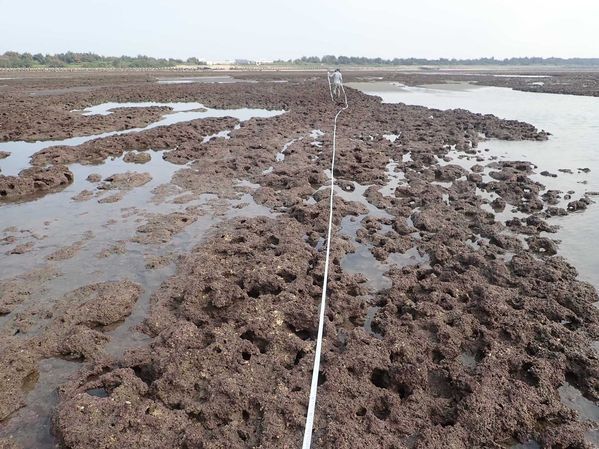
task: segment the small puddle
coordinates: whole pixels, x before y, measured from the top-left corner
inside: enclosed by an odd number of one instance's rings
[[[68,381],[69,377],[75,373],[80,367],[80,363],[67,361],[60,359],[53,358],[43,360],[38,364],[39,380],[26,397],[26,406],[20,409],[10,418],[0,423],[0,437],[17,441],[23,448],[55,448],[56,442],[51,433],[52,426],[51,414],[58,401],[57,388]]]
[[[382,334],[374,330],[373,325],[373,320],[377,313],[381,308],[377,306],[370,306],[367,310],[367,312],[364,324],[364,328],[367,333],[372,336],[378,339],[384,338]]]
[[[415,266],[430,267],[430,259],[429,255],[424,252],[423,256],[415,245],[404,253],[390,253],[386,263],[389,265],[395,265],[401,268],[409,266]]]
[[[475,356],[469,353],[463,352],[465,353],[460,354],[459,359],[463,366],[472,369],[476,367],[477,365],[477,361]]]
[[[386,212],[386,211],[375,206],[367,200],[364,194],[368,188],[373,185],[362,185],[352,180],[353,189],[345,190],[338,185],[334,185],[335,195],[336,195],[349,202],[357,202],[362,204],[368,209],[368,213],[366,215],[377,218],[382,218],[393,219],[394,216]],[[330,170],[326,169],[325,172],[330,180]],[[320,190],[328,188],[327,186],[323,186]]]
[[[394,196],[395,191],[400,184],[405,180],[405,175],[403,171],[396,171],[398,165],[399,164],[392,159],[391,158],[386,166],[386,174],[389,182],[378,191],[385,197],[390,197]]]
[[[360,215],[358,216],[347,216],[342,219],[341,226],[341,233],[350,237],[356,249],[353,253],[348,253],[341,262],[342,269],[346,272],[352,274],[363,274],[367,280],[366,285],[374,292],[376,292],[390,288],[392,284],[391,280],[385,275],[393,266],[400,268],[410,266],[421,266],[425,267],[430,266],[430,258],[426,252],[423,256],[415,245],[404,253],[390,253],[386,261],[380,261],[375,258],[369,249],[373,246],[369,244],[363,244],[356,241],[357,231],[362,227],[361,222],[367,215]]]
[[[579,417],[582,421],[586,421],[599,422],[599,406],[593,402],[584,397],[578,389],[566,381],[558,390],[561,402],[565,405],[578,413]]]
[[[479,234],[476,234],[467,239],[465,243],[471,248],[476,251],[480,250],[483,247],[489,245],[490,241],[490,239],[483,237]]]
[[[595,423],[596,426],[599,421],[599,407],[597,404],[583,396],[579,389],[578,389],[566,381],[562,386],[558,388],[560,399],[563,404],[576,412],[580,421],[585,421]],[[585,433],[585,440],[595,447],[599,442],[599,429],[594,429]]]
[[[281,151],[276,154],[275,159],[276,162],[281,162],[285,160],[286,154],[285,154],[289,147],[299,140],[301,140],[301,138],[297,139],[293,139],[290,141],[284,144],[283,149],[282,147]]]

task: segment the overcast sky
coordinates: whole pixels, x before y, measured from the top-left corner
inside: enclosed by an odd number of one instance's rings
[[[0,53],[9,50],[48,53],[71,51],[89,51],[105,55],[145,55],[184,58],[192,56],[213,60],[240,58],[267,60],[326,54],[391,58],[395,57],[458,58],[528,56],[599,57],[599,1],[593,0],[319,0],[0,0]]]

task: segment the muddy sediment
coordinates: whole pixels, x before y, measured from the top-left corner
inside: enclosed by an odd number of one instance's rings
[[[41,359],[55,357],[83,362],[74,376],[59,387],[59,398],[51,417],[58,447],[204,448],[297,447],[301,441],[308,399],[324,264],[323,238],[328,220],[332,106],[324,82],[291,75],[288,83],[144,85],[67,93],[51,101],[67,101],[75,109],[106,101],[200,101],[210,107],[260,107],[287,111],[278,117],[243,121],[230,118],[203,119],[126,135],[94,140],[76,147],[43,149],[33,157],[33,164],[98,164],[129,151],[163,150],[166,162],[182,165],[167,184],[153,190],[164,210],[142,213],[131,207],[112,218],[111,226],[133,219],[127,241],[119,235],[91,255],[95,261],[126,256],[131,245],[167,249],[165,253],[143,254],[145,270],[155,272],[176,262],[176,270],[151,292],[126,278],[92,284],[68,291],[50,304],[31,304],[54,271],[0,281],[2,346],[11,349],[1,356],[0,436],[11,441],[1,428],[23,406]],[[598,401],[599,361],[591,343],[599,339],[597,293],[592,286],[578,280],[575,268],[560,256],[550,216],[563,198],[530,179],[536,168],[526,161],[495,161],[478,149],[483,136],[511,140],[545,140],[549,134],[528,124],[460,110],[440,111],[417,106],[382,104],[379,99],[348,89],[349,108],[339,119],[329,294],[313,443],[321,448],[380,447],[413,448],[503,448],[533,440],[547,448],[588,448],[587,433],[596,424],[582,419],[560,400],[559,388],[568,383],[590,401]],[[254,201],[249,210],[263,208],[269,215],[241,218],[224,211],[207,238],[176,255],[167,248],[177,236],[195,232],[197,224],[218,213],[194,202],[205,197],[226,201]],[[142,294],[151,295],[135,328],[148,339],[116,357],[107,351],[124,320],[135,315]],[[96,189],[127,193],[151,182],[142,164],[137,172],[93,176]],[[349,255],[371,257],[369,264],[385,282],[373,285],[370,272],[358,273],[345,269]],[[563,213],[579,213],[593,204],[573,199]],[[494,214],[506,209],[520,215],[503,222]],[[88,240],[78,240],[62,252],[82,251]],[[222,130],[230,130],[227,138],[203,139]],[[452,160],[455,151],[472,162],[468,165]],[[79,129],[75,117],[64,133]],[[479,192],[496,195],[493,203]],[[16,120],[13,133],[24,133]]]

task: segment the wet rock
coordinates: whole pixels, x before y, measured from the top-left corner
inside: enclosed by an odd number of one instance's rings
[[[540,172],[540,175],[548,177],[552,177],[555,178],[557,177],[557,174],[551,173],[547,171],[544,171]]]
[[[35,356],[31,351],[20,348],[18,342],[13,338],[0,337],[0,344],[3,349],[0,352],[0,421],[3,421],[13,413],[25,405],[24,401],[27,390],[32,388],[35,384],[37,375],[36,360]]]
[[[559,216],[564,216],[568,215],[568,213],[565,209],[551,206],[553,207],[548,207],[546,210],[546,214],[548,217]]]
[[[557,228],[555,226],[551,226],[537,215],[530,215],[525,219],[527,226],[531,226],[536,228],[538,232],[548,232],[552,233],[556,232]]]
[[[24,117],[2,118],[0,129],[5,130],[2,140],[28,140],[26,141],[64,139],[79,135],[90,135],[90,134],[143,127],[157,120],[171,108],[161,107],[133,108],[118,108],[108,115],[87,115],[71,112],[69,107],[55,107],[71,100],[76,96],[80,95],[71,85],[63,89],[45,89],[29,97],[28,101],[24,103],[15,98],[6,102],[6,107],[10,108],[19,105]],[[84,87],[89,90],[88,95],[95,95],[92,88]]]
[[[557,244],[553,241],[547,238],[541,237],[530,237],[526,239],[529,246],[530,250],[540,254],[551,256],[557,254],[558,249]]]
[[[171,264],[175,259],[175,254],[166,254],[168,255],[156,256],[149,256],[145,258],[145,267],[148,269],[157,269],[162,268]]]
[[[0,316],[12,312],[16,306],[28,300],[36,289],[35,287],[60,275],[58,271],[49,267],[44,267],[29,272],[23,275],[8,279],[0,280]]]
[[[88,360],[102,355],[103,347],[110,339],[102,332],[107,326],[114,325],[122,321],[131,314],[133,307],[141,295],[142,289],[139,285],[127,280],[121,281],[103,282],[82,287],[66,294],[56,305],[52,321],[38,342],[39,349],[46,356],[60,356],[72,359],[83,359]]]
[[[102,180],[102,176],[101,175],[96,173],[93,173],[87,176],[86,180],[92,183],[96,183],[101,181]]]
[[[494,244],[500,248],[507,250],[517,250],[521,249],[521,245],[519,239],[513,236],[502,234],[494,234],[490,239],[490,243]]]
[[[467,179],[471,182],[477,183],[481,183],[483,179],[481,175],[477,173],[469,173]]]
[[[542,195],[542,199],[549,204],[554,205],[558,204],[560,199],[561,199],[560,191],[556,190],[549,190]]]
[[[573,171],[570,169],[558,169],[558,171],[564,173],[569,174],[573,174]]]
[[[127,280],[115,282],[103,282],[82,287],[68,294],[63,300],[65,304],[78,304],[77,308],[69,308],[65,310],[64,321],[95,327],[109,325],[121,321],[131,313],[133,306],[141,295],[142,289],[139,285]]]
[[[127,152],[123,158],[123,161],[128,163],[132,163],[143,164],[149,162],[151,159],[151,155],[146,152]]]
[[[497,197],[491,202],[491,206],[495,211],[499,212],[504,210],[507,204],[505,200],[501,197]]]
[[[96,257],[101,258],[105,258],[109,257],[113,255],[119,255],[126,254],[127,250],[126,249],[126,241],[119,241],[107,248],[102,250]]]
[[[61,248],[53,252],[46,257],[46,260],[53,261],[61,261],[69,259],[73,257],[85,246],[85,242],[93,238],[93,233],[87,233],[84,238],[71,244]]]
[[[24,254],[30,252],[33,248],[35,243],[31,242],[27,242],[27,243],[16,245],[10,252],[10,254]]]
[[[175,212],[165,215],[156,215],[148,219],[147,223],[137,228],[137,234],[132,241],[143,244],[152,244],[165,243],[171,240],[172,237],[191,224],[196,221],[197,217],[189,213]]]
[[[449,164],[435,169],[435,180],[445,182],[453,181],[463,176],[467,175],[467,171],[462,168],[461,166]]]
[[[12,153],[5,151],[0,151],[0,160],[7,158]]]
[[[80,202],[81,201],[87,201],[92,198],[93,198],[94,194],[95,193],[89,190],[83,190],[71,198],[74,201]]]
[[[191,123],[170,125],[166,133],[166,127],[157,127],[141,132],[112,136],[104,138],[94,139],[76,147],[77,151],[73,151],[73,147],[65,146],[55,146],[46,148],[32,155],[32,164],[41,166],[47,164],[68,164],[78,162],[84,164],[99,164],[109,157],[120,157],[125,151],[136,150],[141,151],[156,148],[175,148],[181,139],[197,142],[201,142],[206,135],[212,134],[220,131],[224,128],[232,127],[238,122],[231,118],[211,118],[192,121]],[[175,151],[170,151],[167,155],[168,160],[174,163],[184,164],[197,157],[197,147],[187,144],[181,146]]]
[[[57,424],[56,430],[65,447],[73,448],[96,447],[100,444],[106,447],[134,447],[152,449],[168,447],[182,447],[188,433],[192,432],[184,413],[174,411],[166,406],[143,397],[149,390],[149,386],[129,367],[100,375],[93,384],[95,388],[102,388],[108,393],[108,398],[96,397],[86,392],[92,389],[90,383],[78,388],[72,387],[68,390],[61,389],[62,404],[58,411],[56,420]],[[104,429],[112,429],[110,436]]]
[[[0,202],[7,201],[12,201],[41,195],[64,188],[73,181],[73,173],[65,166],[51,166],[46,168],[34,167],[21,171],[18,176],[8,176],[0,175]]]
[[[128,190],[145,185],[153,179],[149,173],[126,172],[122,173],[114,174],[104,179],[104,182],[98,186],[98,189],[103,190],[110,190],[114,189],[123,190]]]
[[[578,200],[574,201],[568,203],[567,208],[568,211],[572,212],[585,210],[589,205],[592,202],[587,198],[582,197]]]
[[[97,200],[99,204],[106,204],[115,203],[123,199],[126,193],[127,192],[121,191],[101,198]]]

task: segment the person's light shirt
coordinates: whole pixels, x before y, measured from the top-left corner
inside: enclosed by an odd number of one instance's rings
[[[330,75],[332,79],[333,83],[337,84],[341,84],[342,82],[342,75],[340,72],[336,71],[337,72],[334,72]]]

